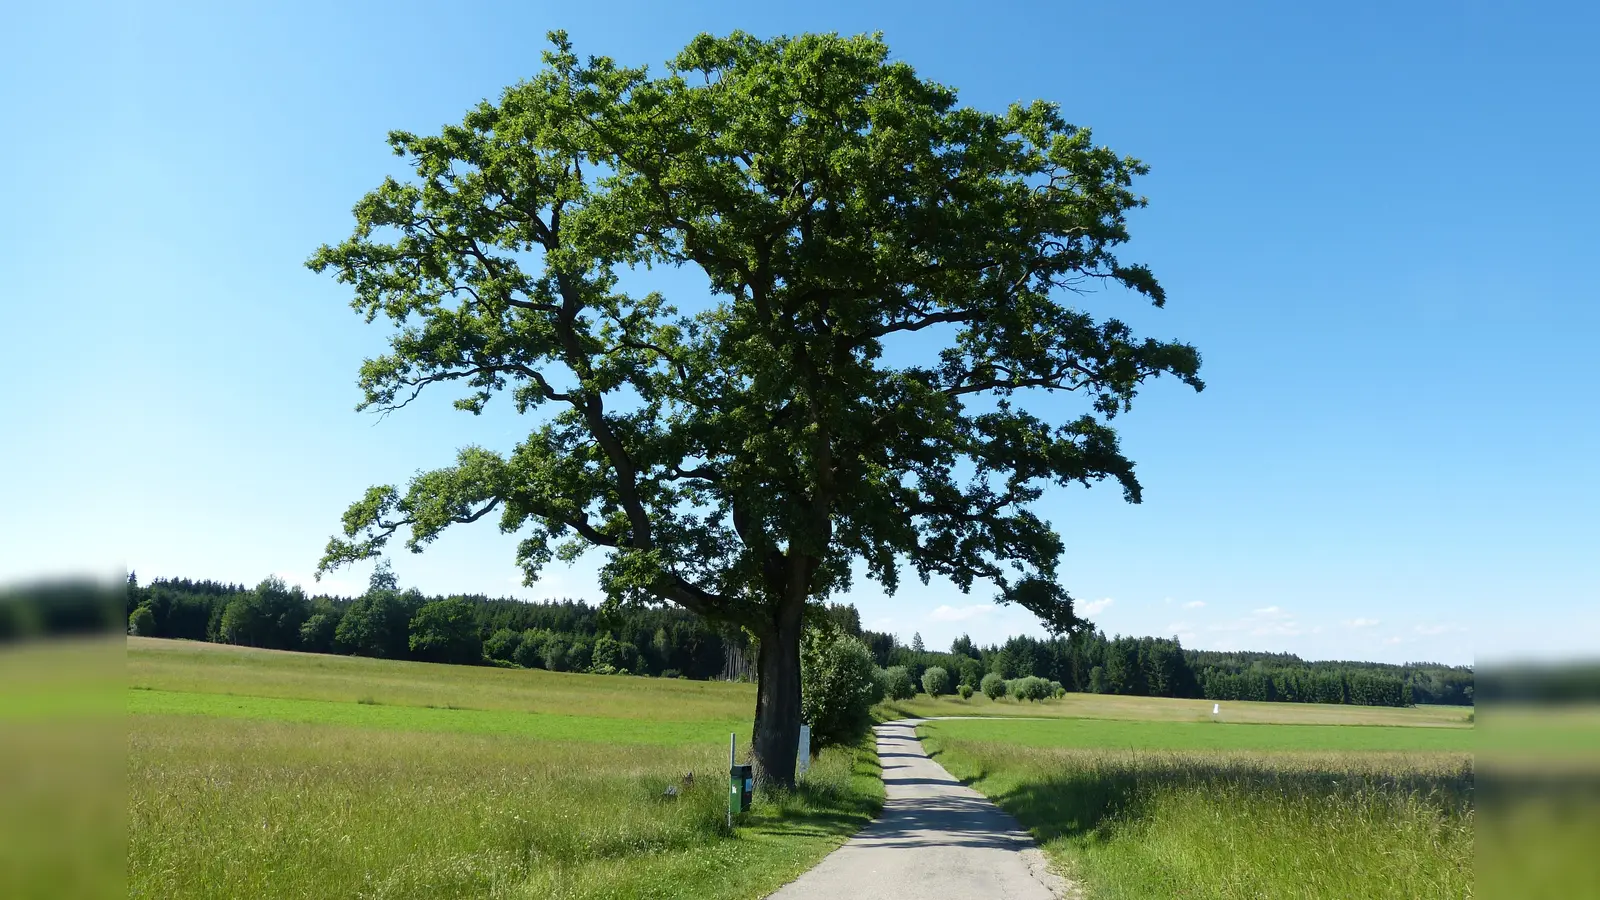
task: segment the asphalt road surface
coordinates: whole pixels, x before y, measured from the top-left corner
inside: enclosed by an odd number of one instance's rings
[[[878,726],[875,734],[887,794],[882,816],[810,870],[772,896],[772,900],[1007,900],[1047,900],[1074,895],[1069,885],[1049,871],[1042,853],[1017,822],[976,791],[962,785],[927,756],[915,734],[915,723],[903,720]]]

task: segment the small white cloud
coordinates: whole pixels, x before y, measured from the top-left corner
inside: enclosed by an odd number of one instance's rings
[[[1183,608],[1188,609],[1195,609],[1204,608],[1207,604],[1203,601],[1194,600],[1196,601],[1190,601],[1183,604]]]
[[[1088,615],[1092,615],[1101,612],[1110,606],[1115,602],[1113,598],[1108,597],[1086,603],[1081,606],[1081,612]]]
[[[1188,631],[1194,627],[1191,623],[1183,622],[1176,622],[1168,625],[1164,632],[1167,634],[1173,634]]]
[[[1251,614],[1232,621],[1208,626],[1208,631],[1219,632],[1244,632],[1255,637],[1294,637],[1313,632],[1302,626],[1279,606],[1274,605],[1253,610]]]
[[[960,622],[984,616],[992,612],[995,608],[993,604],[976,604],[971,606],[957,607],[946,605],[942,605],[933,610],[929,616],[930,620],[941,622]]]
[[[1385,639],[1384,643],[1392,645],[1403,643],[1404,639],[1400,637],[1396,636]]]
[[[1431,636],[1436,636],[1445,634],[1465,632],[1467,629],[1463,626],[1456,624],[1436,624],[1432,625],[1419,625],[1414,628],[1415,632],[1420,635]]]
[[[1358,618],[1346,620],[1344,624],[1348,627],[1358,629],[1372,627],[1381,624],[1381,620],[1370,618]]]

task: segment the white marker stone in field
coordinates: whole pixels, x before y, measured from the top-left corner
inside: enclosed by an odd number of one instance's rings
[[[1220,704],[1214,704],[1213,711],[1213,715],[1219,714],[1220,710]]]

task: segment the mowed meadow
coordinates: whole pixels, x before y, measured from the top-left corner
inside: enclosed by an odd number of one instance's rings
[[[134,638],[128,640],[129,763],[128,892],[131,897],[717,897],[761,897],[807,868],[875,815],[883,797],[875,757],[868,747],[827,751],[794,794],[763,798],[730,833],[725,824],[727,739],[731,731],[747,746],[754,690],[748,685],[453,666],[303,654]]]
[[[1089,897],[1105,900],[1141,898],[1462,898],[1474,893],[1474,734],[1464,709],[1370,709],[1293,704],[1223,704],[1222,715],[1211,717],[1211,703],[1073,695],[1045,703],[918,701],[936,714],[1011,715],[1012,719],[929,720],[918,729],[927,750],[954,776],[974,786],[1020,820],[1063,872],[1083,883]]]

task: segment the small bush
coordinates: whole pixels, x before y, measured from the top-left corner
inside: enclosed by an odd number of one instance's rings
[[[857,638],[846,635],[827,636],[818,630],[807,631],[802,647],[801,662],[801,710],[803,720],[811,725],[811,751],[814,755],[825,747],[854,744],[869,730],[871,725],[871,707],[882,698],[871,651]]]
[[[138,636],[153,636],[156,628],[154,615],[148,606],[141,605],[129,616],[128,627],[128,634]]]
[[[1051,690],[1051,696],[1055,698],[1060,698],[1066,695],[1066,691],[1061,682],[1053,680],[1048,683]]]
[[[679,671],[675,669],[665,669],[660,673],[660,677],[666,679],[675,679],[681,677]]]
[[[923,674],[921,680],[924,692],[931,697],[936,697],[950,692],[950,676],[945,668],[935,666],[927,669]]]
[[[885,694],[888,698],[898,700],[908,700],[914,697],[916,693],[916,687],[906,666],[893,666],[885,670],[884,687]]]
[[[998,700],[1007,693],[1006,680],[998,673],[988,673],[981,680],[981,689],[985,696],[992,700]]]
[[[963,683],[958,686],[957,691],[962,700],[966,700],[970,699],[974,693],[973,687],[969,684]]]
[[[1026,676],[1012,681],[1010,685],[1010,694],[1019,701],[1026,700],[1040,701],[1053,695],[1050,684],[1047,680],[1034,676]]]

